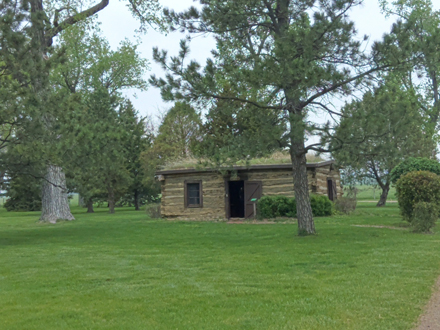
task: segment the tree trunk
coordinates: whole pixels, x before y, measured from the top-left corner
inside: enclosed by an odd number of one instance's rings
[[[51,165],[47,168],[47,172],[43,186],[42,195],[42,213],[40,221],[45,222],[55,223],[59,220],[75,220],[70,210],[67,195],[66,182],[65,175],[61,168],[57,166]]]
[[[31,33],[33,44],[31,51],[44,63],[47,58],[48,51],[51,46],[55,36],[68,26],[75,24],[95,14],[104,8],[109,4],[109,0],[103,0],[99,3],[75,15],[73,19],[65,24],[61,24],[54,28],[48,28],[47,24],[49,20],[44,9],[43,0],[30,0],[32,29]],[[75,220],[70,211],[66,191],[66,182],[65,175],[60,167],[49,165],[47,171],[46,182],[43,186],[42,203],[42,214],[40,220],[55,223],[58,219],[71,220]],[[43,65],[39,67],[38,75],[32,78],[32,83],[34,88],[35,94],[39,98],[40,106],[43,107],[47,100],[47,93],[50,88],[48,66]],[[51,118],[47,118],[46,125],[49,133],[51,130]]]
[[[307,174],[306,155],[303,124],[302,115],[293,113],[291,111],[290,115],[291,135],[290,139],[291,141],[291,145],[290,149],[294,182],[294,190],[297,208],[298,230],[298,235],[306,235],[315,234],[315,228],[310,201],[308,179]]]
[[[382,192],[379,201],[376,206],[379,207],[385,206],[386,204],[387,199],[390,188],[390,184],[388,183],[382,188]]]
[[[139,193],[137,189],[135,189],[134,194],[134,202],[135,210],[138,211],[140,210],[139,203]]]
[[[115,196],[113,187],[108,187],[108,202],[109,212],[110,214],[114,214],[115,212]]]
[[[91,198],[89,198],[87,202],[87,213],[94,213],[93,203],[93,199]]]

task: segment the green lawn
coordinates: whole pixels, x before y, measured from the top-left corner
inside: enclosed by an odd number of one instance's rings
[[[82,209],[74,208],[77,221],[51,225],[37,223],[38,213],[8,213],[0,210],[0,329],[30,330],[35,329],[305,329],[411,329],[429,298],[432,286],[440,272],[440,236],[412,234],[405,230],[353,227],[353,223],[395,226],[401,224],[396,205],[379,210],[366,203],[361,203],[356,215],[315,219],[319,235],[311,237],[297,237],[295,224],[258,225],[199,222],[171,222],[147,219],[144,213],[119,208],[116,215],[109,215],[104,208],[89,216]]]
[[[380,196],[382,192],[380,188],[375,188],[375,190],[373,186],[364,185],[363,185],[355,187],[358,189],[357,197],[357,200],[379,201]],[[388,201],[396,201],[397,199],[395,195],[395,187],[391,187],[388,196]]]

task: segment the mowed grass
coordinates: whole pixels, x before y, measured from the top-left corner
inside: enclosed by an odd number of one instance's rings
[[[411,329],[431,295],[432,286],[440,273],[440,235],[420,235],[396,229],[356,227],[352,225],[380,225],[395,226],[401,223],[396,205],[379,210],[367,203],[361,203],[355,215],[316,219],[318,235],[310,237],[297,237],[295,224],[256,225],[201,222],[176,222],[161,220],[149,220],[144,213],[118,208],[116,215],[108,215],[105,209],[97,209],[97,213],[88,216],[83,209],[73,208],[77,220],[54,225],[37,223],[39,213],[10,213],[0,210],[0,329],[285,329]]]
[[[382,192],[383,191],[379,188],[374,188],[373,186],[365,185],[359,185],[361,186],[357,186],[358,192],[356,196],[358,200],[379,201],[380,196]],[[388,201],[395,201],[397,200],[395,187],[393,185],[390,189],[388,196]]]

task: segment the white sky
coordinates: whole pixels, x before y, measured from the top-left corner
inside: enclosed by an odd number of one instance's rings
[[[116,48],[121,40],[127,38],[135,42],[139,36],[134,33],[139,24],[131,15],[123,1],[110,1],[109,6],[99,13],[98,20],[102,23],[101,27],[104,35],[109,41],[112,47]],[[390,30],[393,20],[387,19],[381,14],[378,4],[378,0],[365,0],[363,5],[354,9],[351,15],[352,20],[356,22],[356,27],[359,32],[359,39],[368,34],[371,41],[381,39],[382,35]],[[185,36],[177,31],[166,36],[151,29],[145,35],[141,35],[140,39],[142,43],[139,48],[143,57],[148,59],[151,65],[151,69],[146,76],[146,80],[152,73],[162,77],[164,74],[163,70],[152,61],[152,48],[157,46],[161,49],[167,49],[170,55],[178,54],[179,46],[179,41]],[[127,94],[132,100],[136,108],[142,116],[149,115],[154,116],[171,107],[173,104],[163,102],[158,89],[151,87],[145,92],[131,91]],[[208,37],[199,37],[191,42],[191,58],[203,63],[210,56],[210,52],[215,46],[214,41]],[[161,0],[161,6],[171,8],[177,11],[181,11],[195,4],[192,0]],[[433,4],[440,5],[440,0],[433,0]],[[138,98],[132,97],[135,92]]]

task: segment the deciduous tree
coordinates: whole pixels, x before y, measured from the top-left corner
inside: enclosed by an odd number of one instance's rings
[[[50,61],[54,38],[64,31],[78,23],[86,20],[105,8],[109,4],[109,0],[103,0],[99,2],[91,1],[75,1],[59,0],[55,1],[33,0],[22,1],[24,10],[29,12],[30,34],[31,40],[29,44],[32,53],[42,59],[45,67]],[[48,162],[42,196],[43,200],[41,221],[55,222],[59,219],[73,220],[67,201],[65,175],[60,165],[56,161]],[[47,106],[46,101],[50,92],[48,74],[40,74],[32,76],[32,86],[40,109],[44,112],[43,121],[46,131],[50,135],[56,125],[56,118],[52,116],[50,111],[46,111]],[[158,23],[160,20],[156,14],[159,7],[158,0],[150,0],[136,1],[128,0],[127,4],[132,12],[141,22],[141,29],[145,29],[148,24]],[[17,6],[22,5],[15,2]]]
[[[429,156],[435,147],[431,135],[426,134],[426,127],[430,125],[421,114],[421,105],[419,101],[419,97],[413,89],[406,90],[395,77],[389,75],[383,85],[365,94],[361,100],[357,100],[345,105],[342,111],[343,116],[333,136],[333,144],[343,144],[343,148],[337,150],[332,154],[340,165],[354,169],[358,180],[369,178],[374,179],[383,191],[376,206],[385,206],[390,187],[391,181],[390,171],[404,159],[413,156]],[[362,143],[349,143],[349,141],[362,141]]]

